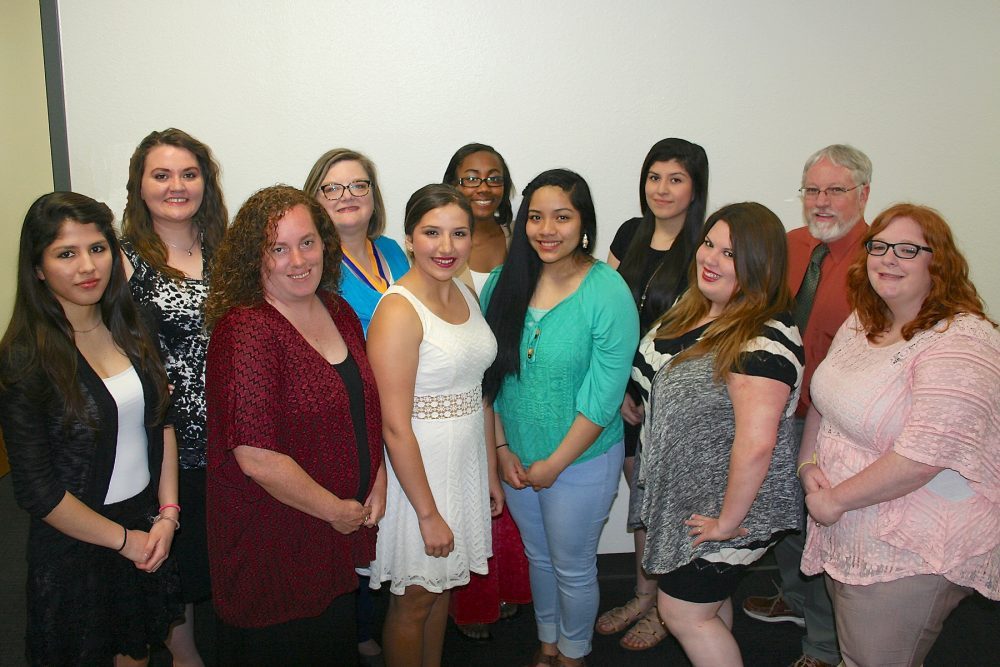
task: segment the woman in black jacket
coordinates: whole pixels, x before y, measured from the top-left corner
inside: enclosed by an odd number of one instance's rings
[[[17,503],[32,515],[28,546],[27,623],[26,654],[31,665],[145,664],[149,644],[165,638],[169,624],[178,618],[182,607],[172,601],[177,587],[176,570],[168,557],[173,536],[180,524],[177,500],[176,445],[172,430],[163,426],[169,399],[166,378],[153,341],[128,294],[111,212],[105,205],[77,193],[45,194],[30,207],[23,225],[19,251],[17,292],[11,321],[0,345],[0,420],[9,454]]]

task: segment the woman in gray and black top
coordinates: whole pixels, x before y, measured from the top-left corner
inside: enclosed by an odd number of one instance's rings
[[[793,302],[786,283],[785,232],[779,218],[759,203],[741,203],[724,207],[710,217],[689,274],[690,286],[654,331],[642,340],[634,375],[649,390],[643,439],[643,464],[638,483],[643,490],[640,516],[648,531],[642,566],[650,575],[658,575],[658,611],[670,631],[678,639],[693,665],[742,665],[739,649],[732,635],[732,595],[743,571],[786,531],[797,529],[802,500],[795,476],[796,444],[792,419],[802,377],[803,355],[800,336],[789,311]]]

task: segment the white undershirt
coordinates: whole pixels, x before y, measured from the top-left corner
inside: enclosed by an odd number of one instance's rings
[[[145,489],[150,481],[147,446],[147,437],[144,422],[144,397],[141,383],[135,368],[131,366],[126,370],[112,377],[103,379],[107,389],[114,399],[118,409],[118,425],[117,442],[114,466],[105,503],[110,504],[131,498]]]
[[[952,469],[946,468],[940,472],[926,484],[926,489],[936,494],[949,501],[960,501],[971,497],[974,493],[967,480],[959,473]]]
[[[470,269],[469,272],[472,278],[474,285],[477,294],[481,294],[487,280],[491,272],[478,272]]]

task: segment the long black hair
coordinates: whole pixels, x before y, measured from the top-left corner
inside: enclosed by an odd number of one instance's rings
[[[511,374],[518,375],[520,367],[520,341],[526,313],[542,270],[542,261],[532,246],[526,232],[526,223],[533,194],[545,185],[557,187],[567,193],[574,208],[579,212],[581,220],[581,238],[573,252],[575,257],[590,260],[596,243],[597,226],[595,209],[588,185],[580,175],[567,169],[553,169],[541,173],[524,188],[522,200],[515,220],[510,250],[490,300],[485,316],[497,339],[498,351],[494,362],[485,374],[483,382],[484,396],[491,400],[495,398],[505,377]],[[587,248],[583,247],[582,240],[585,234],[588,239]]]
[[[489,153],[497,157],[502,168],[504,181],[502,197],[497,212],[496,222],[502,226],[509,229],[513,218],[511,199],[513,188],[508,167],[503,157],[496,149],[491,146],[479,143],[469,143],[458,149],[452,157],[447,166],[441,182],[457,187],[459,183],[458,169],[465,158],[475,153],[482,152]]]
[[[641,303],[643,292],[646,296],[640,317],[644,324],[650,323],[666,312],[686,287],[688,266],[697,247],[706,213],[709,173],[708,157],[701,146],[679,138],[666,138],[652,145],[642,164],[639,183],[639,198],[642,215],[638,228],[620,262],[618,270],[629,286],[637,305]],[[655,218],[646,200],[645,186],[649,170],[654,162],[665,162],[675,159],[688,173],[692,180],[692,200],[687,209],[683,227],[663,262],[645,285],[643,279],[648,250],[655,230]]]
[[[86,196],[71,192],[53,192],[37,199],[29,208],[23,223],[19,246],[16,295],[10,323],[0,343],[0,386],[10,386],[40,369],[50,381],[50,389],[63,399],[66,418],[88,425],[83,399],[76,379],[78,354],[72,328],[60,303],[37,273],[44,250],[55,241],[67,221],[95,225],[107,242],[113,262],[108,283],[100,301],[101,316],[116,345],[148,375],[152,376],[158,393],[155,414],[160,418],[164,417],[168,402],[167,379],[159,358],[157,347],[141,320],[126,283],[119,242],[113,227],[113,214],[107,206]]]

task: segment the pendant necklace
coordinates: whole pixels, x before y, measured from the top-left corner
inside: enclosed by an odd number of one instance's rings
[[[189,257],[193,256],[193,249],[196,243],[200,240],[201,236],[199,233],[194,239],[190,245],[186,250],[175,244],[164,240],[164,243],[173,248],[179,250],[186,252]]]

